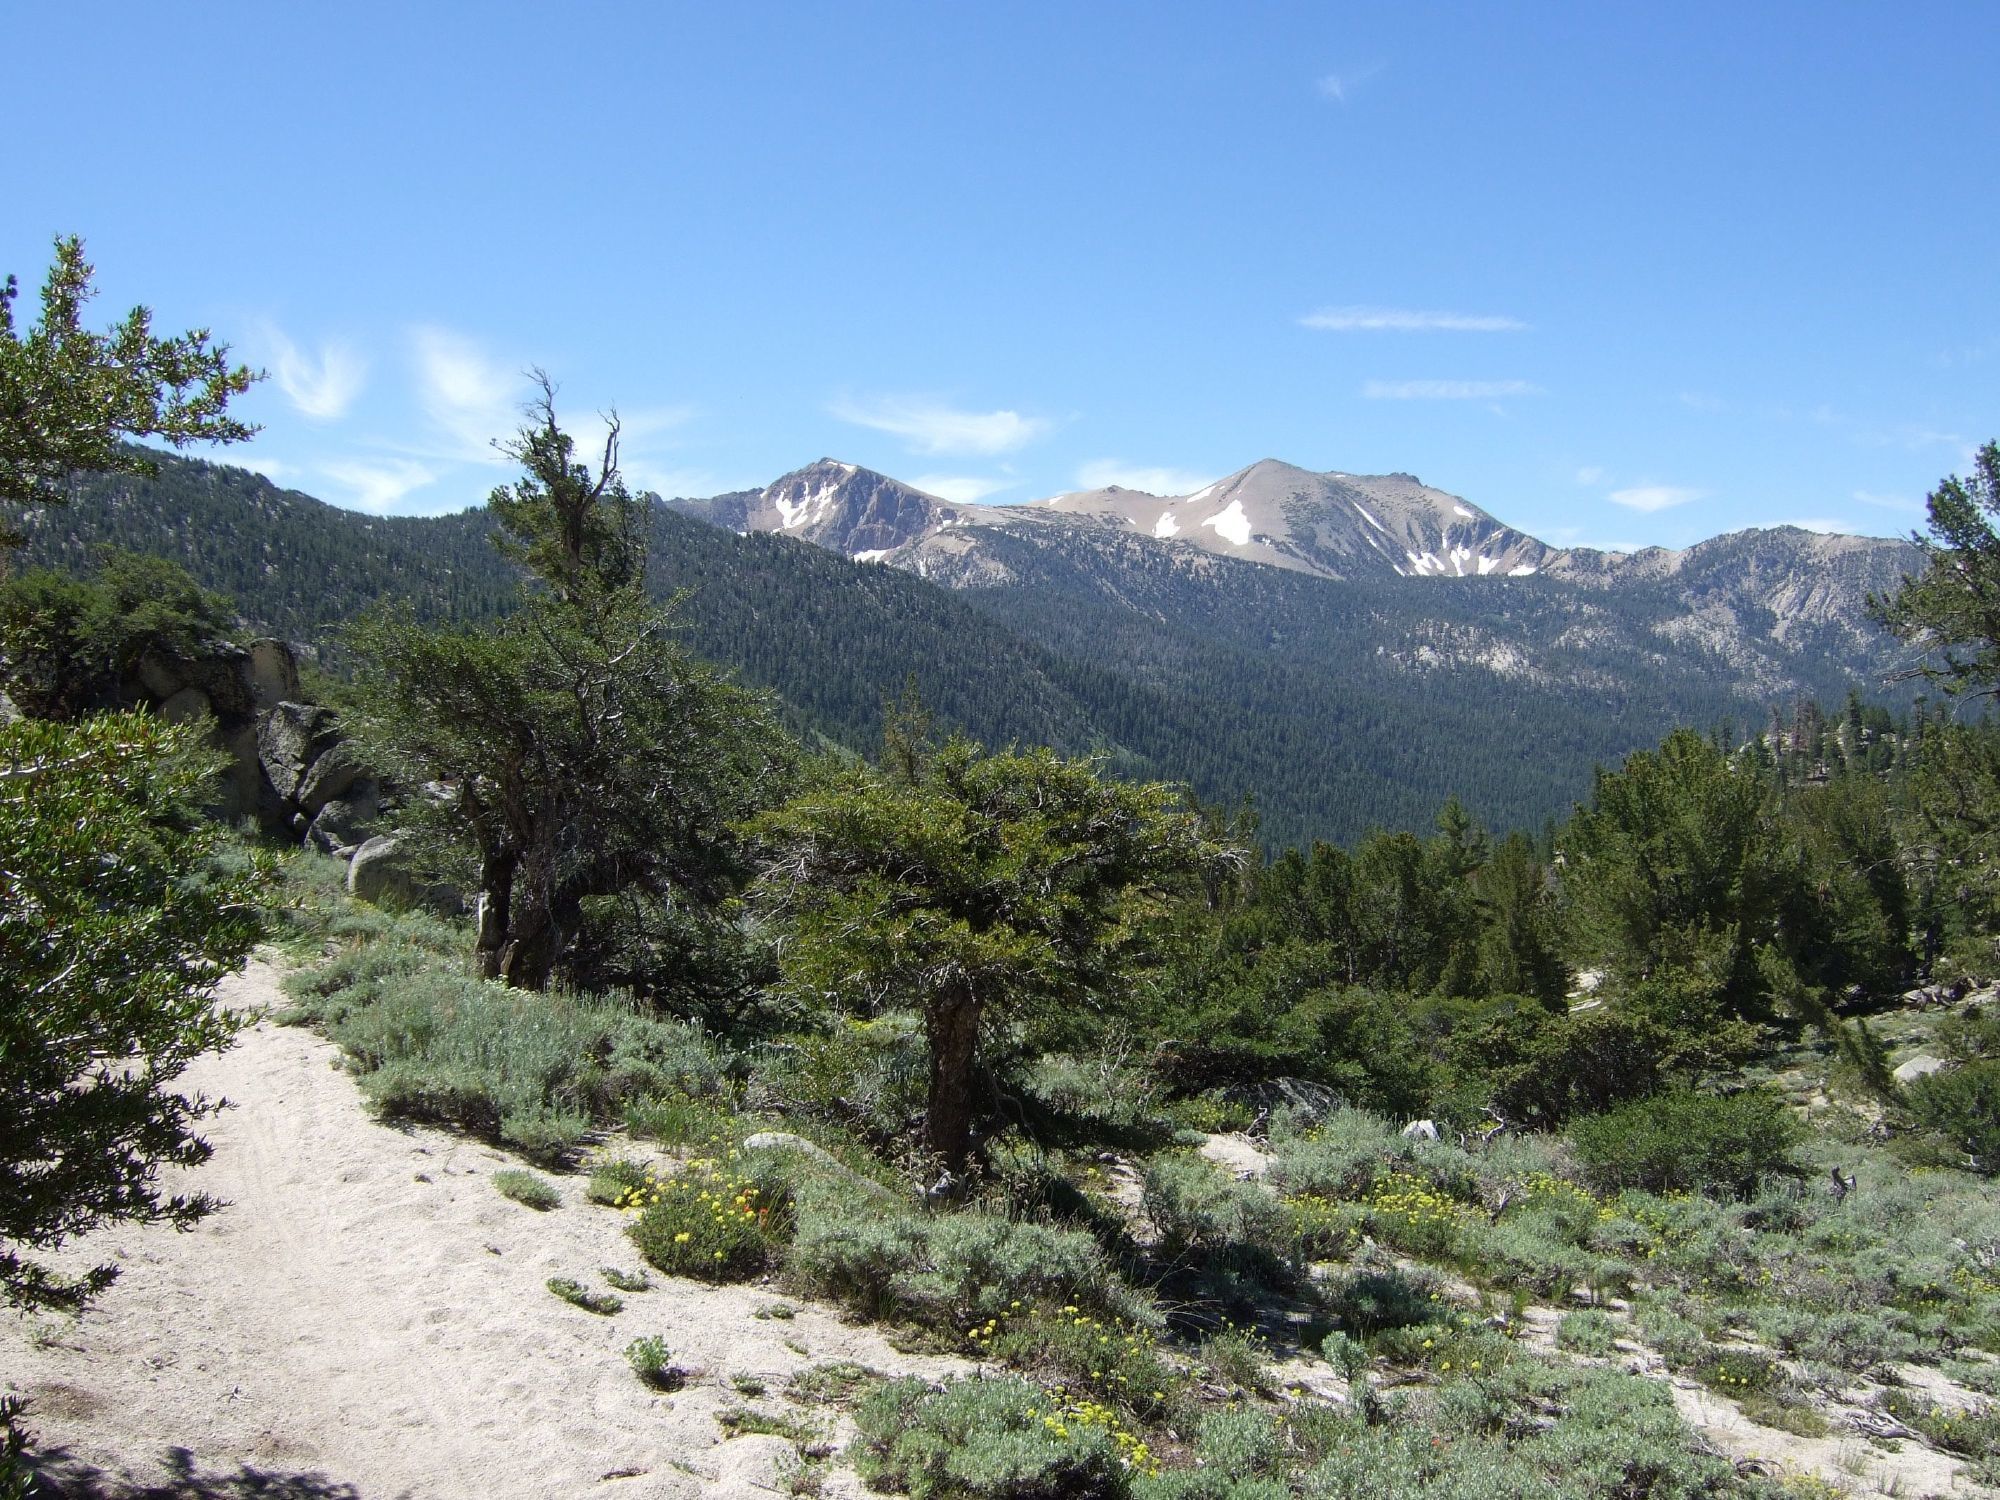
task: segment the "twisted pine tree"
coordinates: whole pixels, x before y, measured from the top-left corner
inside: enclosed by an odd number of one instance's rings
[[[502,528],[494,543],[523,568],[518,607],[494,628],[422,627],[407,612],[376,615],[349,633],[365,664],[355,729],[376,762],[411,785],[436,784],[444,795],[418,801],[415,834],[436,853],[469,847],[481,896],[476,952],[477,972],[526,989],[545,989],[578,936],[591,897],[636,894],[704,912],[734,888],[740,872],[730,822],[777,798],[788,766],[788,747],[762,702],[689,655],[672,637],[672,606],[656,604],[646,592],[644,505],[619,478],[615,418],[599,461],[582,463],[556,418],[550,381],[539,375],[540,391],[522,433],[504,449],[523,466],[521,480],[493,491],[489,509]]]

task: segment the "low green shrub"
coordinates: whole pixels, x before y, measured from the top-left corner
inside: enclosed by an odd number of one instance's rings
[[[1963,1409],[1953,1409],[1903,1389],[1890,1387],[1877,1399],[1880,1408],[1918,1432],[1935,1447],[1967,1457],[1982,1459],[2000,1459],[2000,1408],[1982,1402]]]
[[[1019,1305],[1075,1303],[1094,1315],[1143,1319],[1144,1303],[1126,1288],[1095,1239],[1079,1231],[1013,1220],[973,1209],[927,1216],[867,1195],[852,1187],[821,1182],[802,1192],[795,1237],[786,1261],[787,1275],[805,1292],[843,1302],[871,1317],[911,1319],[950,1334]]]
[[[1707,1331],[1687,1316],[1676,1303],[1678,1299],[1665,1296],[1648,1296],[1635,1300],[1633,1314],[1643,1340],[1658,1352],[1674,1369],[1689,1369],[1708,1352],[1709,1340]]]
[[[1356,1204],[1337,1201],[1315,1194],[1301,1194],[1282,1199],[1281,1204],[1287,1216],[1291,1254],[1299,1261],[1343,1259],[1352,1254],[1362,1240],[1366,1216],[1364,1210]]]
[[[1412,1256],[1435,1261],[1457,1260],[1466,1256],[1475,1227],[1485,1221],[1425,1177],[1410,1172],[1394,1171],[1379,1178],[1359,1201],[1364,1209],[1366,1226],[1376,1238]]]
[[[1198,1267],[1216,1263],[1273,1281],[1282,1280],[1286,1254],[1293,1236],[1286,1211],[1272,1193],[1259,1183],[1242,1181],[1198,1154],[1174,1152],[1152,1159],[1143,1176],[1141,1209],[1155,1231],[1154,1253],[1160,1260]]]
[[[1250,1392],[1262,1392],[1267,1388],[1269,1347],[1253,1330],[1232,1325],[1224,1327],[1202,1341],[1198,1356],[1220,1382]]]
[[[1488,1225],[1471,1216],[1462,1218],[1456,1244],[1462,1256],[1478,1267],[1480,1274],[1498,1286],[1521,1290],[1543,1299],[1565,1299],[1575,1287],[1592,1281],[1596,1259],[1571,1240],[1568,1226],[1557,1216],[1531,1209],[1508,1213],[1499,1223]]]
[[[624,1350],[625,1358],[641,1381],[655,1389],[666,1391],[677,1389],[684,1383],[685,1374],[674,1365],[672,1351],[663,1338],[655,1334],[633,1339]]]
[[[1602,1358],[1615,1353],[1615,1343],[1621,1333],[1621,1326],[1617,1320],[1598,1310],[1577,1310],[1565,1314],[1559,1319],[1555,1332],[1555,1341],[1558,1347],[1581,1355]]]
[[[1185,1392],[1186,1378],[1161,1353],[1155,1330],[1117,1319],[1095,1317],[1074,1303],[1055,1307],[1023,1304],[998,1313],[966,1330],[965,1343],[968,1353],[1001,1361],[1066,1394],[1088,1396],[1149,1421],[1163,1419]]]
[[[1568,1136],[1590,1180],[1605,1190],[1639,1187],[1651,1191],[1723,1192],[1745,1197],[1767,1177],[1797,1170],[1793,1153],[1805,1133],[1779,1096],[1759,1089],[1721,1097],[1679,1088],[1580,1119],[1571,1126]]]
[[[623,1206],[638,1190],[648,1187],[652,1180],[651,1174],[643,1164],[626,1158],[599,1163],[593,1167],[586,1184],[585,1195],[589,1201],[605,1206]]]
[[[791,1194],[785,1175],[766,1160],[703,1160],[691,1163],[681,1174],[667,1179],[650,1178],[620,1205],[635,1215],[627,1231],[643,1257],[655,1268],[667,1274],[719,1283],[746,1279],[763,1271],[789,1236],[791,1225]]]
[[[650,1290],[652,1286],[650,1278],[643,1273],[627,1272],[615,1267],[602,1267],[600,1273],[604,1280],[617,1291],[632,1293],[638,1293]]]
[[[1109,1199],[1110,1179],[1095,1160],[1076,1164],[1021,1139],[1007,1139],[991,1144],[973,1206],[1007,1217],[1036,1220],[1085,1231],[1113,1253],[1130,1243],[1129,1227],[1122,1207]]]
[[[1034,1497],[1072,1497],[1076,1500],[1122,1500],[1131,1493],[1130,1464],[1135,1453],[1144,1467],[1153,1467],[1150,1453],[1137,1437],[1113,1425],[1108,1413],[1071,1408],[1020,1378],[969,1377],[934,1388],[915,1378],[892,1381],[871,1394],[854,1413],[859,1438],[851,1451],[858,1473],[871,1485],[926,1500],[1030,1500]]]
[[[1911,1114],[1921,1126],[1944,1139],[1978,1171],[1985,1174],[2000,1173],[2000,1060],[1980,1060],[1918,1079],[1906,1089]]]
[[[1326,1336],[1321,1345],[1322,1355],[1350,1382],[1356,1379],[1367,1367],[1371,1357],[1366,1345],[1345,1331],[1336,1330]]]
[[[1177,1099],[1167,1106],[1167,1115],[1179,1126],[1205,1135],[1237,1132],[1250,1128],[1257,1116],[1257,1111],[1247,1102],[1216,1090]]]
[[[1743,1348],[1711,1348],[1687,1369],[1689,1374],[1722,1396],[1749,1396],[1769,1393],[1784,1376],[1776,1361],[1762,1351]]]
[[[556,1208],[561,1202],[560,1193],[544,1179],[529,1171],[509,1168],[496,1171],[491,1178],[493,1187],[504,1196],[531,1209],[544,1212]]]
[[[648,1095],[626,1101],[623,1112],[625,1127],[634,1138],[657,1141],[669,1147],[710,1146],[735,1139],[739,1132],[739,1119],[726,1098],[696,1098],[677,1091],[662,1095]]]
[[[574,1278],[554,1277],[546,1282],[547,1289],[557,1297],[583,1310],[602,1316],[611,1316],[621,1311],[624,1305],[622,1299],[612,1294],[593,1291]]]
[[[1343,1106],[1301,1135],[1274,1135],[1276,1153],[1269,1173],[1271,1184],[1286,1196],[1313,1195],[1332,1200],[1352,1199],[1365,1193],[1382,1174],[1409,1160],[1412,1148],[1388,1119],[1363,1110]]]
[[[751,1095],[753,1104],[785,1113],[838,1122],[851,1127],[871,1142],[885,1144],[906,1136],[925,1106],[928,1058],[918,1017],[900,1011],[872,1019],[841,1019],[826,1033],[793,1036],[756,1052],[751,1059]]]
[[[1393,1268],[1379,1269],[1365,1268],[1353,1272],[1337,1285],[1329,1298],[1329,1309],[1346,1332],[1364,1340],[1386,1330],[1440,1322],[1450,1314],[1433,1279]]]
[[[1503,1333],[1483,1325],[1467,1313],[1451,1313],[1438,1322],[1383,1330],[1371,1340],[1372,1352],[1393,1364],[1425,1369],[1441,1379],[1489,1378],[1513,1362],[1517,1351],[1512,1341]]]
[[[387,1114],[451,1122],[531,1151],[556,1156],[568,1151],[631,1099],[722,1088],[728,1059],[697,1026],[641,1014],[618,999],[538,994],[435,970],[378,976],[364,1002],[349,1004],[364,988],[354,985],[325,997],[320,1015],[328,1034],[351,1053],[365,1094]]]
[[[883,1373],[850,1361],[838,1361],[811,1366],[791,1376],[788,1389],[794,1399],[816,1406],[849,1406],[862,1399],[884,1381]]]
[[[391,987],[440,964],[444,955],[427,944],[414,941],[394,930],[402,920],[377,911],[373,922],[383,930],[315,965],[286,975],[280,985],[296,1004],[284,1020],[335,1027],[376,1003]]]
[[[1202,1416],[1194,1447],[1195,1467],[1141,1478],[1134,1488],[1139,1500],[1288,1500],[1293,1492],[1286,1480],[1295,1462],[1285,1426],[1274,1416],[1239,1405],[1212,1410]]]
[[[1114,1048],[1095,1055],[1047,1054],[1034,1058],[1017,1071],[1017,1082],[1025,1101],[1042,1119],[1040,1133],[1073,1140],[1121,1140],[1134,1145],[1156,1144],[1170,1137],[1177,1121],[1160,1101],[1160,1074],[1132,1059],[1125,1051]]]
[[[1922,1352],[1920,1343],[1896,1310],[1829,1309],[1782,1301],[1757,1304],[1750,1312],[1752,1330],[1760,1341],[1793,1358],[1853,1373],[1866,1373],[1882,1365],[1914,1359]]]

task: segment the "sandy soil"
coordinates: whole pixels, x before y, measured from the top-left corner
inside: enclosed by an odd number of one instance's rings
[[[749,1499],[787,1492],[798,1449],[783,1437],[728,1435],[717,1414],[741,1406],[806,1424],[836,1447],[852,1430],[838,1415],[784,1400],[788,1377],[815,1364],[850,1360],[887,1373],[938,1375],[970,1366],[898,1353],[877,1333],[760,1286],[714,1288],[660,1277],[608,1319],[568,1306],[545,1289],[554,1274],[603,1288],[599,1267],[641,1270],[616,1213],[585,1202],[580,1178],[551,1178],[563,1205],[540,1214],[502,1198],[488,1179],[513,1158],[448,1132],[387,1127],[368,1116],[336,1047],[308,1031],[259,1023],[231,1051],[189,1070],[185,1085],[234,1102],[208,1131],[216,1156],[188,1179],[229,1204],[191,1233],[124,1226],[91,1237],[57,1259],[73,1266],[111,1260],[121,1277],[82,1320],[0,1320],[0,1390],[29,1397],[38,1460],[51,1493],[79,1500],[454,1500],[602,1496],[607,1500]],[[1958,1464],[1913,1442],[1879,1446],[1850,1431],[1808,1440],[1749,1423],[1735,1405],[1683,1379],[1669,1380],[1684,1419],[1731,1457],[1818,1475],[1857,1495],[1974,1494]],[[645,1333],[664,1336],[689,1381],[670,1395],[642,1386],[621,1356],[626,1343]],[[1214,1136],[1203,1153],[1242,1177],[1261,1176],[1269,1155],[1243,1137]],[[226,1004],[281,1007],[274,969],[255,963],[224,990]],[[1345,1385],[1314,1361],[1280,1372],[1323,1398],[1340,1400]],[[823,1476],[826,1495],[860,1496],[858,1481],[836,1465]],[[765,1394],[746,1397],[737,1382],[761,1382]],[[1648,1373],[1667,1374],[1633,1345]]]
[[[783,1299],[767,1286],[713,1288],[659,1277],[609,1319],[565,1305],[544,1288],[554,1274],[602,1287],[599,1267],[641,1270],[615,1212],[585,1202],[580,1179],[554,1179],[564,1203],[541,1214],[502,1198],[488,1180],[507,1156],[446,1132],[392,1129],[369,1118],[334,1046],[306,1031],[259,1023],[231,1051],[189,1070],[185,1083],[234,1102],[208,1130],[215,1158],[190,1178],[230,1204],[190,1233],[118,1226],[71,1247],[64,1263],[116,1262],[121,1277],[82,1320],[0,1321],[0,1388],[29,1397],[40,1462],[58,1495],[346,1500],[604,1496],[611,1500],[715,1496],[736,1500],[783,1491],[793,1445],[772,1437],[726,1438],[715,1414],[741,1405],[818,1421],[836,1438],[830,1417],[782,1401],[786,1378],[812,1364],[849,1359],[887,1372],[940,1373],[958,1364],[896,1354],[874,1330],[854,1328],[807,1304],[788,1320],[755,1316]],[[621,1350],[643,1334],[663,1335],[690,1378],[682,1391],[659,1395],[634,1378]],[[223,993],[233,1006],[280,1006],[274,969],[255,963]],[[764,1381],[770,1394],[748,1401],[731,1383],[738,1376]],[[827,1493],[859,1493],[850,1476],[834,1475]]]

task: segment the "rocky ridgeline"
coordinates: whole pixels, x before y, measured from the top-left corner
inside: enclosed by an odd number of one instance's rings
[[[229,758],[213,813],[227,820],[251,819],[267,834],[311,845],[349,863],[348,889],[366,898],[411,893],[408,875],[396,859],[396,839],[370,831],[393,806],[393,796],[363,763],[342,733],[333,708],[301,701],[297,650],[287,642],[264,638],[243,646],[217,641],[194,659],[148,653],[125,686],[133,703],[176,723],[210,717],[217,744]]]

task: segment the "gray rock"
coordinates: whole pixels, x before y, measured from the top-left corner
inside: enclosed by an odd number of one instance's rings
[[[138,681],[148,695],[158,702],[168,700],[190,685],[189,664],[178,659],[148,653],[138,662],[135,672]]]
[[[245,668],[245,679],[256,713],[268,712],[282,702],[298,700],[300,686],[296,654],[287,642],[271,639],[260,639],[251,643]]]
[[[372,780],[362,779],[350,788],[347,796],[329,799],[318,808],[307,831],[307,841],[330,853],[358,847],[363,840],[365,827],[380,815],[380,805],[376,785]]]
[[[11,698],[6,694],[4,690],[0,690],[0,725],[11,724],[19,721],[24,717]]]
[[[214,717],[227,727],[250,719],[256,713],[248,680],[249,652],[231,642],[218,640],[204,644],[193,658],[150,653],[140,659],[128,681],[127,692],[135,685],[146,698],[156,704],[168,701],[187,688],[199,688],[209,700]]]
[[[161,701],[156,710],[158,716],[172,723],[181,723],[212,715],[213,709],[208,695],[198,687],[190,686],[183,688]]]
[[[294,800],[307,770],[336,741],[334,712],[329,708],[284,701],[258,719],[259,759],[272,788],[283,800]]]
[[[333,744],[315,758],[300,779],[294,798],[305,811],[316,814],[329,801],[350,795],[350,790],[363,775],[365,768],[350,745],[343,741]]]
[[[212,814],[226,821],[253,816],[265,831],[276,833],[284,830],[286,811],[267,787],[259,762],[256,726],[245,724],[231,731],[218,728],[217,739],[229,758],[219,783],[217,800],[210,809]]]
[[[1897,1082],[1906,1084],[1940,1071],[1949,1066],[1946,1060],[1932,1055],[1920,1054],[1910,1058],[1895,1068],[1893,1074]]]
[[[378,904],[385,898],[405,902],[411,899],[413,886],[409,874],[398,858],[399,841],[391,836],[378,835],[370,838],[358,848],[349,864],[347,882],[348,894]]]

